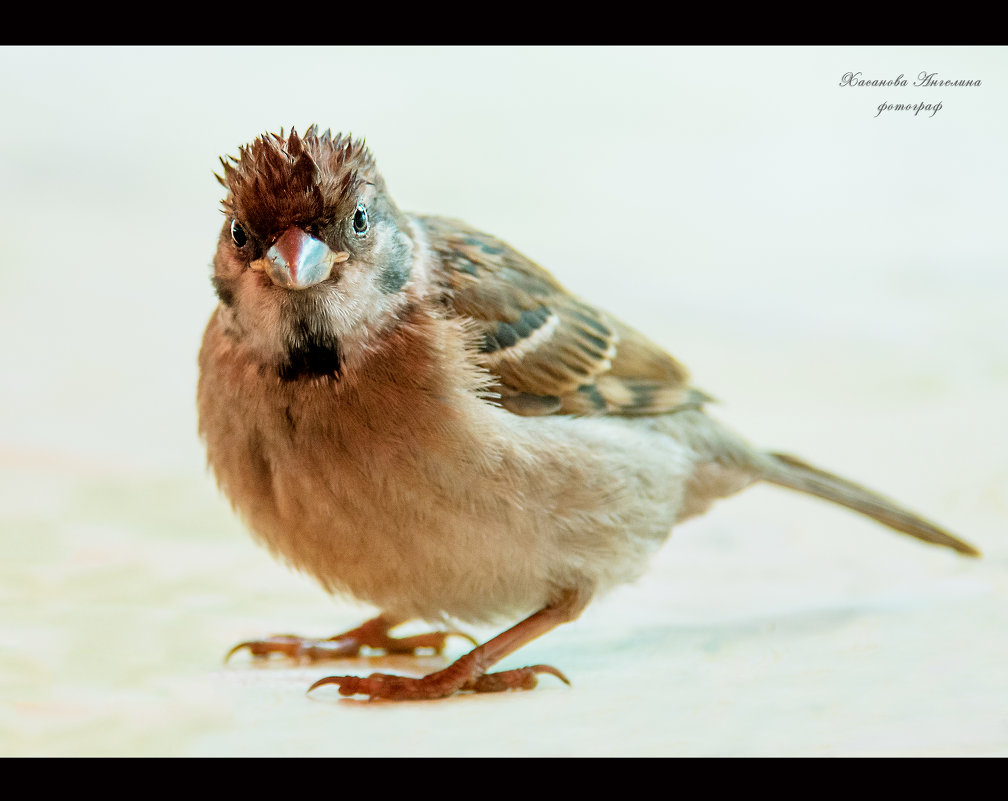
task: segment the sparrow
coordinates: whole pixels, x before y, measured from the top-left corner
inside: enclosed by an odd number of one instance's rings
[[[212,283],[219,301],[205,331],[199,355],[199,429],[216,482],[256,538],[281,560],[315,578],[327,590],[373,604],[381,614],[357,628],[326,640],[279,635],[237,645],[261,657],[275,653],[311,658],[354,655],[364,646],[401,654],[442,648],[449,629],[398,639],[388,633],[401,622],[515,624],[441,670],[420,678],[383,674],[324,677],[309,689],[335,683],[342,695],[401,700],[534,687],[540,674],[564,675],[549,664],[492,672],[495,664],[531,640],[577,617],[592,599],[641,575],[674,526],[707,510],[713,502],[762,481],[830,500],[926,542],[977,557],[976,548],[873,491],[791,456],[754,447],[706,413],[711,397],[690,385],[687,368],[646,337],[599,308],[572,295],[547,271],[502,241],[455,220],[400,211],[363,141],[312,126],[303,134],[264,134],[222,162],[223,221],[214,258]]]

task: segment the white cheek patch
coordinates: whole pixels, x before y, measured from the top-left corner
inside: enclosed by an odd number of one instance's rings
[[[408,300],[403,293],[388,294],[382,291],[378,285],[379,278],[371,265],[355,263],[351,260],[346,265],[336,284],[327,286],[316,298],[318,306],[317,313],[312,315],[314,323],[325,328],[320,333],[337,339],[344,353],[349,354],[362,348],[367,349],[369,342],[383,331],[396,319],[397,311]]]
[[[427,263],[429,252],[421,230],[408,219],[411,237],[405,232],[398,232],[392,227],[375,229],[375,234],[381,237],[374,252],[373,263],[357,261],[352,258],[340,266],[336,283],[322,287],[317,299],[322,306],[320,319],[327,321],[331,331],[340,341],[364,340],[391,321],[406,301],[402,290],[405,286],[424,285],[429,269]],[[383,265],[399,260],[403,261],[403,270],[408,272],[401,281]]]
[[[375,278],[370,265],[364,265],[351,259],[344,266],[335,285],[327,287],[319,298],[325,311],[322,317],[330,321],[333,331],[338,337],[344,337],[362,324],[374,319],[382,311],[383,299],[382,295],[375,286]]]
[[[262,274],[248,271],[240,277],[236,303],[230,322],[241,338],[251,349],[269,361],[284,358],[292,336],[288,306],[271,286],[262,286]]]

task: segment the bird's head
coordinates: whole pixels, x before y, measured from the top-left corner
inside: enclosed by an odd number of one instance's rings
[[[295,379],[303,376],[338,375],[345,349],[361,346],[393,321],[404,300],[404,288],[410,279],[414,248],[409,221],[390,198],[372,157],[361,140],[317,131],[314,125],[301,137],[295,132],[265,135],[240,148],[238,158],[221,159],[224,175],[217,178],[228,191],[222,205],[225,216],[214,261],[213,283],[232,331],[268,363],[275,364],[281,378]]]

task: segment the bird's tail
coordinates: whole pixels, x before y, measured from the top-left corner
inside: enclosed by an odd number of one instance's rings
[[[950,534],[938,526],[901,507],[892,501],[862,486],[812,466],[794,456],[778,453],[766,453],[761,478],[766,481],[837,503],[868,516],[885,525],[924,541],[951,548],[968,556],[980,556],[980,552],[974,547]]]

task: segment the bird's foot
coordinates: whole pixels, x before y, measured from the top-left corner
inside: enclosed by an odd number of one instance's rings
[[[549,673],[569,685],[568,679],[557,669],[547,665],[537,665],[494,673],[486,672],[489,668],[526,643],[561,623],[573,619],[583,608],[589,596],[572,589],[560,596],[557,600],[460,658],[444,669],[420,678],[375,673],[366,677],[350,676],[330,676],[315,682],[308,691],[330,684],[336,684],[342,696],[365,695],[372,699],[379,698],[391,700],[426,700],[446,697],[460,691],[485,692],[500,692],[512,689],[533,689],[537,684],[539,674]]]
[[[479,693],[498,692],[514,689],[532,690],[538,683],[538,674],[547,673],[555,676],[568,685],[570,681],[556,668],[546,665],[538,665],[493,673],[484,673],[471,652],[447,668],[420,678],[374,673],[366,677],[348,676],[331,676],[318,680],[309,688],[308,692],[324,685],[336,684],[342,696],[367,695],[371,699],[379,698],[390,700],[426,700],[446,697],[460,691],[471,691]]]
[[[381,650],[388,654],[416,654],[419,650],[428,649],[437,654],[442,652],[449,637],[456,636],[464,638],[476,645],[477,641],[469,635],[457,631],[435,632],[400,638],[389,637],[388,632],[394,624],[382,616],[368,621],[354,629],[327,639],[317,639],[285,634],[239,643],[228,652],[225,662],[239,650],[248,649],[254,658],[266,659],[276,652],[296,660],[316,661],[355,657],[365,647]]]

